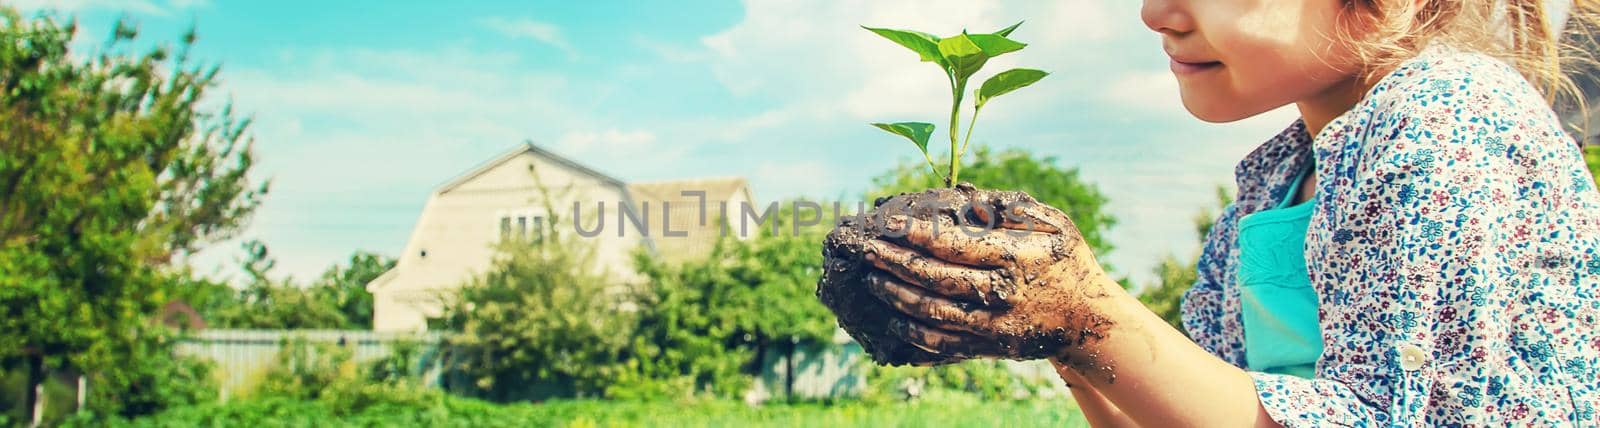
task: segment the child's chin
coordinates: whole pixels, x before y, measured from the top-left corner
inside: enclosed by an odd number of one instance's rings
[[[1210,123],[1226,123],[1244,119],[1250,115],[1242,115],[1228,109],[1209,108],[1213,106],[1195,106],[1186,102],[1185,107],[1188,112],[1197,119]]]
[[[1247,111],[1240,109],[1237,101],[1224,97],[1202,97],[1184,93],[1183,104],[1186,110],[1195,118],[1210,123],[1228,123],[1248,118],[1260,113],[1256,111]]]

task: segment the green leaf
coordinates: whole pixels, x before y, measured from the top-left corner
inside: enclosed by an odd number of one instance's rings
[[[1008,37],[1012,32],[1026,21],[1019,21],[1019,22],[1001,30],[997,31],[992,34],[1004,37]]]
[[[896,123],[873,123],[872,125],[891,133],[902,136],[910,140],[919,147],[924,154],[927,154],[927,146],[930,138],[935,128],[934,124],[921,122],[900,122]]]
[[[922,61],[939,63],[943,66],[942,57],[938,45],[940,41],[938,37],[925,33],[915,31],[865,27],[861,27],[903,46],[917,53]]]
[[[941,39],[938,44],[938,49],[946,64],[954,73],[959,81],[963,81],[979,70],[986,62],[990,56],[986,54],[983,48],[974,41],[970,35],[964,33],[957,36]]]
[[[990,99],[1030,85],[1045,77],[1048,73],[1040,70],[1021,68],[1016,68],[999,73],[986,80],[979,89],[978,96],[975,106],[981,107]]]
[[[966,36],[987,55],[991,58],[999,56],[1003,54],[1020,50],[1026,46],[1026,44],[1009,39],[1003,36],[991,34],[975,34]]]

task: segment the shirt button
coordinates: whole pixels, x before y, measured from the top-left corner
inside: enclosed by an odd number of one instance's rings
[[[1406,343],[1399,346],[1399,362],[1402,369],[1406,371],[1416,371],[1426,364],[1429,357],[1426,351],[1413,344]]]

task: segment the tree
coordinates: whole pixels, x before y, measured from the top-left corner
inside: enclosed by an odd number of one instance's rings
[[[447,327],[459,332],[450,338],[452,367],[471,378],[478,393],[494,400],[503,401],[557,397],[589,397],[602,395],[607,384],[621,373],[624,352],[632,334],[631,291],[622,283],[597,265],[595,245],[561,227],[546,227],[547,232],[535,238],[508,237],[498,244],[496,257],[487,273],[470,281],[453,296],[444,296]],[[565,224],[554,202],[575,190],[571,186],[555,190],[544,185],[531,166],[529,171],[538,192],[533,201],[545,207],[551,225]]]
[[[836,328],[833,316],[815,297],[815,285],[821,273],[821,242],[831,222],[817,205],[791,201],[771,219],[777,226],[761,225],[759,234],[745,241],[722,236],[709,257],[674,265],[640,254],[635,263],[650,284],[641,300],[641,314],[632,346],[632,370],[622,382],[627,389],[612,389],[612,396],[643,397],[655,395],[682,396],[704,389],[720,397],[735,397],[746,390],[750,380],[769,354],[791,355],[795,350],[827,343]],[[816,221],[818,226],[798,227],[796,213],[800,221]]]
[[[1097,255],[1104,255],[1114,247],[1105,237],[1105,232],[1115,224],[1115,218],[1103,210],[1107,199],[1096,186],[1082,179],[1077,169],[1059,167],[1054,157],[1039,157],[1019,149],[1009,149],[997,152],[987,147],[979,146],[971,163],[962,166],[962,179],[980,188],[1026,191],[1040,202],[1062,210],[1068,214]],[[904,192],[914,192],[942,186],[942,178],[929,173],[922,163],[903,163],[873,180],[875,190],[869,193],[869,200]]]
[[[215,85],[216,66],[191,66],[186,57],[195,35],[186,34],[176,48],[166,44],[142,53],[130,53],[137,32],[127,22],[119,23],[100,53],[85,54],[69,50],[76,27],[47,16],[24,20],[15,10],[0,8],[0,128],[0,314],[0,358],[22,358],[35,368],[73,367],[90,378],[90,405],[96,411],[129,414],[151,411],[172,398],[163,385],[185,376],[171,376],[169,342],[149,318],[173,293],[169,261],[234,234],[253,211],[267,186],[250,181],[253,140],[247,136],[249,121],[235,118],[231,107],[207,108],[207,91]]]
[[[452,365],[470,375],[476,388],[488,398],[501,401],[568,396],[595,396],[603,394],[606,380],[617,375],[620,359],[631,335],[631,321],[609,275],[596,271],[592,247],[558,232],[550,232],[540,241],[507,241],[500,244],[499,255],[488,273],[461,288],[449,311],[450,324],[460,331],[449,340],[453,348]]]
[[[372,325],[374,300],[373,295],[366,290],[366,285],[395,266],[397,260],[383,255],[365,251],[357,251],[349,257],[347,264],[330,266],[310,287],[317,300],[332,305],[341,313],[343,320],[341,328],[356,329],[370,329]]]
[[[1148,286],[1139,295],[1139,300],[1164,320],[1182,331],[1181,310],[1181,300],[1183,295],[1198,279],[1198,271],[1197,267],[1199,248],[1189,260],[1182,260],[1170,254],[1163,258],[1154,271],[1157,277],[1157,282]],[[1233,200],[1227,189],[1219,186],[1216,190],[1216,209],[1202,208],[1193,219],[1197,236],[1202,243],[1213,226],[1217,215]]]
[[[259,329],[368,329],[371,325],[373,298],[365,289],[365,284],[392,267],[395,260],[374,253],[358,251],[351,255],[347,266],[336,264],[328,268],[316,282],[303,286],[290,279],[275,279],[271,273],[276,263],[265,244],[251,239],[243,244],[246,256],[239,262],[247,281],[243,288],[237,290],[225,283],[197,278],[191,280],[192,286],[182,295],[212,327]]]

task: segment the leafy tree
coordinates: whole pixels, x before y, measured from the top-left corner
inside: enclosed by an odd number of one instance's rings
[[[1096,254],[1104,255],[1114,247],[1105,237],[1105,232],[1115,224],[1115,219],[1102,209],[1108,200],[1096,186],[1082,179],[1077,169],[1059,167],[1054,157],[1040,157],[1019,149],[996,151],[979,145],[971,163],[962,165],[962,180],[981,188],[1025,191],[1043,203],[1067,212]],[[888,172],[873,179],[875,189],[867,195],[873,199],[905,192],[916,192],[942,186],[942,178],[928,172],[921,163],[903,163]]]
[[[654,395],[681,396],[703,389],[722,397],[734,397],[748,389],[749,380],[769,354],[788,355],[796,350],[825,343],[835,331],[834,318],[815,297],[815,285],[821,273],[820,246],[826,227],[799,227],[795,219],[824,226],[832,224],[817,205],[787,203],[772,220],[777,228],[764,224],[759,235],[743,241],[724,236],[707,258],[678,264],[664,263],[642,254],[636,259],[638,270],[650,280],[641,303],[642,311],[631,349],[635,352],[629,366],[634,370],[620,382],[628,388],[613,389],[610,395],[636,398]]]
[[[267,190],[247,177],[253,162],[247,120],[235,119],[231,107],[207,108],[207,91],[214,86],[217,67],[191,65],[186,59],[194,34],[185,35],[177,47],[162,45],[142,53],[130,53],[137,31],[121,22],[99,53],[72,52],[70,46],[77,27],[46,16],[26,20],[10,8],[0,8],[0,332],[0,358],[24,358],[32,368],[74,368],[88,375],[90,408],[98,413],[136,414],[193,398],[171,387],[189,372],[170,360],[170,342],[149,317],[174,294],[168,261],[235,234]]]
[[[623,308],[609,276],[596,271],[592,247],[556,231],[540,241],[508,241],[501,244],[499,255],[489,273],[463,287],[450,310],[450,323],[460,329],[451,339],[453,366],[464,371],[487,398],[503,401],[561,396],[596,396],[602,394],[608,380],[619,374],[621,357],[632,333],[631,316]]]
[[[311,284],[311,291],[319,302],[331,305],[341,313],[343,320],[341,328],[358,329],[370,329],[372,325],[374,300],[372,294],[366,290],[366,285],[395,266],[396,260],[387,256],[365,251],[358,251],[350,256],[346,264],[329,267],[318,280]]]
[[[394,265],[394,259],[361,250],[351,255],[348,264],[330,266],[318,280],[304,287],[289,279],[274,279],[272,273],[276,263],[266,246],[254,240],[242,244],[247,255],[239,262],[247,281],[243,289],[236,290],[228,284],[196,278],[183,296],[207,321],[211,327],[223,328],[274,329],[368,329],[371,325],[373,298],[364,285]]]
[[[1157,282],[1148,286],[1139,296],[1139,300],[1174,327],[1182,329],[1181,314],[1181,300],[1183,295],[1198,279],[1197,265],[1199,249],[1189,260],[1182,260],[1170,254],[1163,258],[1154,271],[1157,277]],[[1193,219],[1198,239],[1203,242],[1215,222],[1216,215],[1233,200],[1227,189],[1219,186],[1216,190],[1216,209],[1203,208]]]
[[[476,392],[496,401],[602,395],[607,384],[622,372],[622,361],[634,326],[629,291],[596,263],[594,244],[559,227],[548,227],[543,235],[532,239],[513,238],[500,241],[496,258],[487,273],[470,281],[454,296],[447,296],[447,324],[459,332],[449,340],[452,348],[451,366],[471,378]],[[529,168],[539,193],[535,198],[550,214],[550,224],[563,224],[555,203],[559,196],[571,193],[574,188],[552,189],[543,185],[537,173]]]

